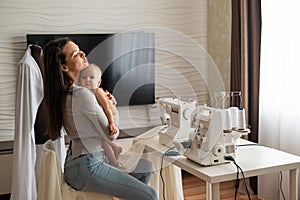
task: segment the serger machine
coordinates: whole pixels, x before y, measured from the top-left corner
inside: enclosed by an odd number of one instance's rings
[[[195,128],[190,126],[192,117],[191,117],[193,112],[196,108],[196,101],[191,100],[189,101],[183,101],[177,98],[162,98],[157,100],[162,109],[162,116],[161,116],[163,123],[167,126],[159,132],[159,141],[163,144],[169,147],[174,147],[174,141],[181,142],[189,140],[189,134],[195,130]]]
[[[235,107],[233,108],[224,109],[214,108],[205,106],[201,106],[197,108],[192,117],[191,127],[195,128],[195,132],[191,133],[189,138],[190,143],[190,147],[183,147],[185,146],[177,142],[176,148],[188,158],[204,166],[220,164],[228,162],[225,158],[225,156],[231,156],[235,159],[235,151],[236,149],[235,144],[237,139],[238,139],[243,135],[249,134],[250,130],[245,128],[245,112],[243,108],[239,109]]]

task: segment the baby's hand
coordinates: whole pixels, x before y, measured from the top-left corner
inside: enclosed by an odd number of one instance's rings
[[[105,90],[105,92],[109,100],[110,99],[111,101],[112,97],[112,94],[107,90]]]
[[[117,104],[117,102],[114,96],[107,90],[105,90],[106,95],[110,101],[111,101],[112,105],[116,106]]]
[[[109,127],[110,129],[110,136],[111,136],[117,133],[118,131],[118,129],[116,125],[114,124],[116,123],[110,123]]]

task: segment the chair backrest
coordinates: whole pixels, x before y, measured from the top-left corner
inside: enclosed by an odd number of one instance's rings
[[[90,200],[94,199],[109,200],[113,200],[113,196],[98,193],[79,191],[77,191],[70,187],[64,180],[59,159],[58,158],[54,144],[52,140],[48,140],[43,146],[43,153],[41,169],[40,180],[38,184],[38,200]]]
[[[52,140],[48,140],[43,146],[43,153],[41,166],[41,170],[40,179],[38,185],[38,200],[48,200],[53,199],[58,200],[62,200],[61,189],[62,180],[62,175],[61,166]]]

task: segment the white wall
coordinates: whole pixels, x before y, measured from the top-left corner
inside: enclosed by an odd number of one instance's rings
[[[209,0],[208,3],[208,14],[207,18],[208,22],[208,26],[207,30],[208,36],[208,51],[221,73],[222,77],[224,81],[226,91],[230,91],[230,78],[231,71],[230,73],[231,57],[231,22],[232,18],[231,13],[231,0],[224,0],[220,1],[216,0]]]
[[[17,64],[23,55],[26,48],[25,37],[27,33],[115,33],[137,29],[156,33],[156,43],[157,47],[156,54],[156,97],[178,95],[182,98],[194,97],[193,92],[200,103],[206,102],[208,93],[203,78],[207,76],[207,56],[206,52],[207,40],[207,0],[156,0],[152,1],[146,0],[91,0],[86,2],[75,0],[71,1],[53,0],[49,1],[31,0],[11,0],[7,1],[0,1],[0,115],[0,137],[12,136],[14,127],[14,115],[15,87],[17,68]],[[139,108],[133,107],[128,110],[127,108],[121,109],[121,127],[126,128],[134,126],[145,126],[149,121],[147,108]],[[201,68],[201,74],[196,70]]]

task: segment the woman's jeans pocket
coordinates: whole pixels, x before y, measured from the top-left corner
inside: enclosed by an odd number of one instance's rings
[[[69,154],[66,160],[64,168],[64,177],[65,181],[75,189],[80,190],[84,187],[89,176],[94,173],[93,171],[97,169],[99,166],[99,164],[103,162],[104,154],[101,152],[96,153],[83,155],[82,155],[74,159],[73,160]]]
[[[83,169],[85,168],[83,159],[80,159],[84,157],[78,157],[80,158],[76,158],[69,162],[65,164],[64,173],[64,177],[65,181],[75,189],[80,190],[83,188],[86,182],[86,176],[84,173],[85,170]]]

